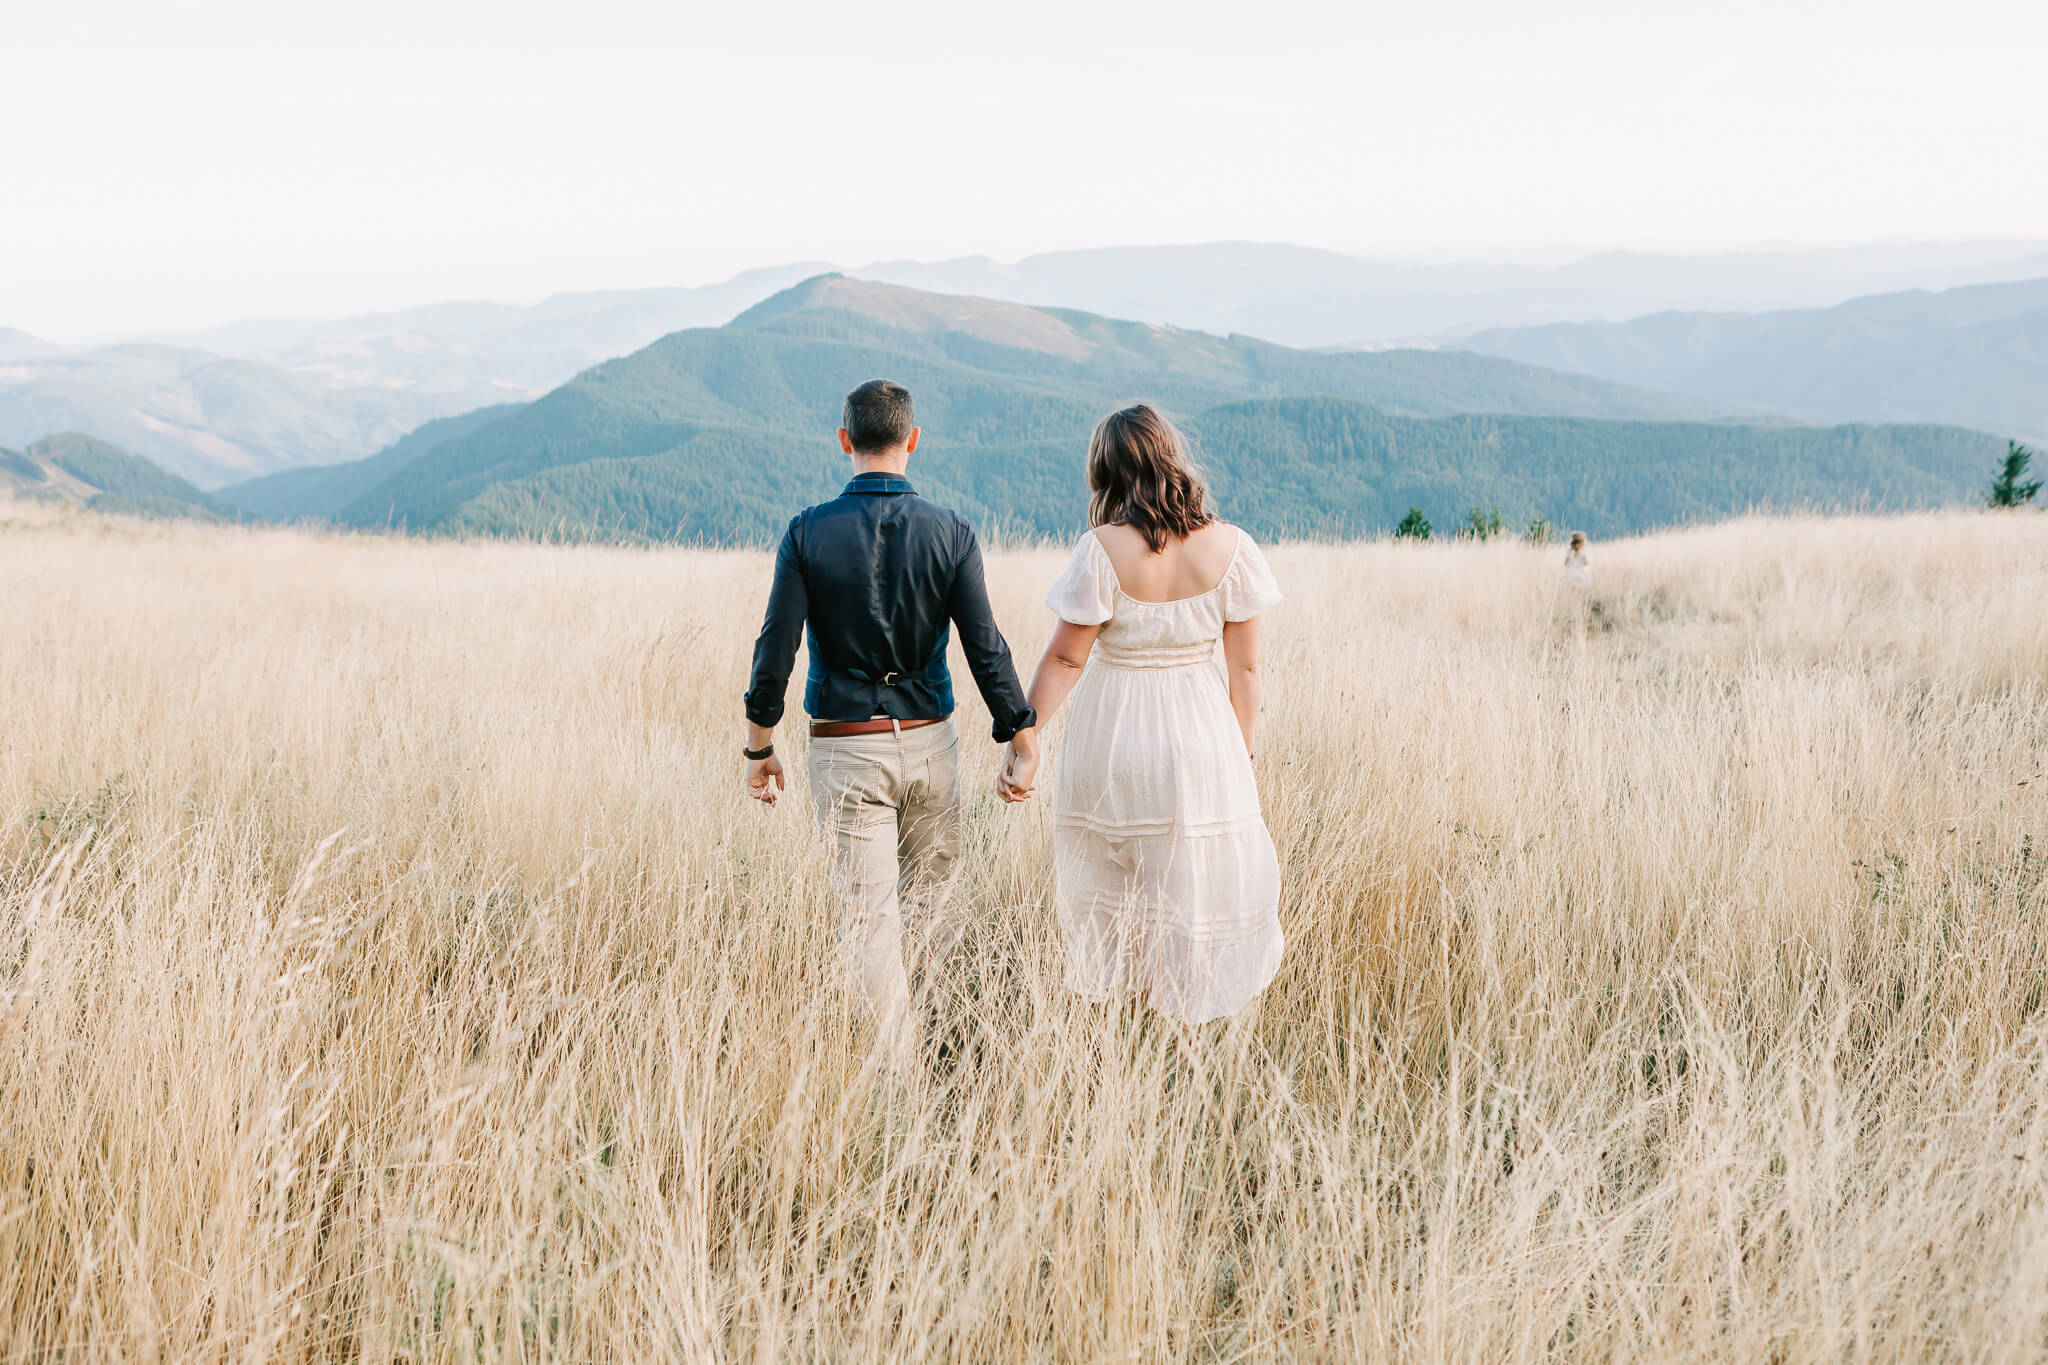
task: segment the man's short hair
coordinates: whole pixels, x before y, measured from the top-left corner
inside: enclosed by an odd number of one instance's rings
[[[916,424],[911,395],[904,386],[885,379],[874,379],[859,386],[846,395],[841,424],[845,429],[855,452],[865,454],[888,452],[905,444]]]

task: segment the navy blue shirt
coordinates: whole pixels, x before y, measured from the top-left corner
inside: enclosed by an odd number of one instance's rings
[[[922,498],[902,476],[870,473],[855,476],[839,498],[807,509],[792,520],[778,547],[765,621],[757,641],[745,715],[756,724],[769,728],[780,722],[798,641],[808,630],[809,666],[803,707],[818,721],[859,720],[883,714],[900,720],[945,718],[955,709],[946,648],[955,628],[977,685],[993,717],[993,735],[999,742],[1036,723],[989,605],[978,539],[961,516]]]

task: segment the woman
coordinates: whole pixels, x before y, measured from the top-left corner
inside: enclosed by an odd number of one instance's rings
[[[1045,600],[1061,619],[1035,674],[1028,699],[1043,725],[1073,693],[1055,789],[1055,867],[1058,907],[1069,950],[1069,985],[1091,1000],[1135,990],[1160,1010],[1192,1025],[1237,1012],[1271,981],[1282,957],[1277,856],[1261,815],[1251,759],[1260,698],[1258,617],[1281,599],[1270,568],[1252,539],[1211,512],[1206,488],[1174,429],[1151,407],[1139,405],[1111,414],[1093,432],[1087,464],[1092,526]],[[1011,749],[997,778],[1003,800],[1026,800],[1033,792],[1035,760]],[[1220,639],[1226,670],[1214,665]]]
[[[1590,563],[1585,553],[1587,541],[1583,532],[1573,531],[1569,538],[1568,553],[1564,563],[1563,584],[1569,588],[1591,588],[1592,579]]]

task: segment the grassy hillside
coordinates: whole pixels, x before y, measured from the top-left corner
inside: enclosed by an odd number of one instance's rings
[[[27,1365],[645,1362],[1648,1365],[2039,1365],[2048,1321],[2048,514],[1752,521],[1594,546],[1595,588],[1567,601],[1556,552],[1516,544],[1276,546],[1255,768],[1283,875],[1281,972],[1245,1015],[1183,1033],[1138,1006],[1095,1007],[1067,989],[1049,809],[1065,743],[1056,720],[1036,802],[998,804],[986,714],[962,676],[960,877],[917,978],[918,1064],[886,1089],[860,1064],[872,1034],[842,965],[830,872],[810,806],[801,723],[777,734],[794,781],[773,811],[741,794],[735,731],[770,568],[766,555],[182,529],[143,539],[78,520],[0,536],[0,1353]],[[1066,557],[1052,549],[989,556],[992,604],[1027,670],[1053,626],[1039,598]]]
[[[40,500],[73,502],[101,512],[159,517],[221,518],[224,510],[190,483],[141,458],[108,443],[77,433],[65,433],[42,438],[19,452],[0,450],[0,492]]]
[[[1259,534],[1385,531],[1415,502],[1441,523],[1475,502],[1608,534],[1763,505],[1932,505],[1967,496],[1992,464],[1997,443],[1974,433],[1921,428],[1827,430],[1710,420],[1686,400],[1459,352],[1312,353],[1057,310],[924,293],[825,276],[777,296],[721,328],[678,332],[633,355],[597,367],[525,408],[433,447],[333,514],[340,523],[462,534],[761,543],[775,536],[794,508],[831,493],[846,471],[831,434],[843,392],[866,377],[888,374],[913,388],[926,436],[915,466],[920,486],[988,526],[1061,537],[1082,524],[1081,458],[1089,430],[1105,410],[1142,396],[1187,421],[1232,513]]]

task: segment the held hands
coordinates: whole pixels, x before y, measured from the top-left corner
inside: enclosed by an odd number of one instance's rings
[[[1017,803],[1027,800],[1035,793],[1035,776],[1040,759],[1034,730],[1019,731],[1006,746],[996,778],[997,793],[1005,803]]]
[[[772,806],[776,803],[779,794],[785,789],[784,771],[778,756],[772,755],[758,760],[747,760],[745,764],[745,783],[748,795],[752,798]]]

